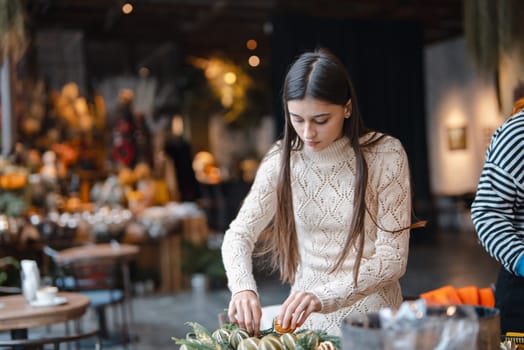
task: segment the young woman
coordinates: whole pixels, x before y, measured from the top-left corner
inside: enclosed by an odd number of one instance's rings
[[[261,308],[252,271],[252,256],[255,244],[263,231],[269,230],[268,239],[263,242],[263,251],[271,253],[272,268],[279,270],[282,281],[292,284],[290,295],[283,303],[278,317],[280,325],[285,328],[300,327],[323,330],[339,336],[341,321],[350,314],[373,312],[385,307],[398,307],[403,300],[399,280],[404,273],[407,264],[411,210],[410,172],[407,158],[401,143],[393,137],[366,129],[363,124],[351,80],[343,64],[325,49],[302,54],[290,67],[283,85],[283,103],[286,124],[283,139],[277,142],[268,153],[259,168],[254,182],[237,216],[226,232],[222,248],[223,259],[232,296],[228,311],[231,320],[252,333],[257,334],[260,326]]]

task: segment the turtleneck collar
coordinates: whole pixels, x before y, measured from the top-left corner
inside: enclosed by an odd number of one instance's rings
[[[349,140],[345,135],[333,142],[325,148],[319,151],[314,151],[309,148],[304,146],[303,150],[305,155],[310,159],[314,161],[327,161],[344,158],[348,158]]]

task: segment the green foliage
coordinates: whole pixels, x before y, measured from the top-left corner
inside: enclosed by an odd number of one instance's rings
[[[225,279],[225,270],[222,261],[221,253],[220,249],[213,249],[208,247],[207,244],[195,245],[187,241],[183,241],[182,246],[182,270],[184,273],[189,275],[197,273],[202,273],[207,275],[211,281],[219,281]]]
[[[26,210],[26,204],[24,200],[24,195],[19,191],[0,191],[0,213],[4,214],[7,216],[17,217],[22,215]]]
[[[231,323],[227,323],[212,333],[201,325],[195,322],[185,322],[193,330],[187,333],[185,338],[181,338],[171,337],[180,346],[180,350],[237,350],[245,347],[239,346],[244,340],[249,338],[249,334],[237,325]],[[324,331],[302,330],[292,334],[285,334],[289,336],[297,337],[296,344],[291,343],[284,344],[280,337],[280,345],[282,349],[289,349],[288,346],[293,345],[292,350],[317,350],[318,345],[325,341],[331,341],[337,350],[341,350],[341,338],[336,336],[329,335]],[[262,331],[258,338],[262,344],[263,339],[268,342],[273,343],[279,339],[278,334],[273,332],[273,328]],[[226,339],[228,335],[230,335],[229,343]],[[277,348],[279,344],[274,343],[274,347]],[[224,333],[223,335],[217,336],[219,333]],[[258,349],[261,348],[259,343]]]
[[[15,286],[19,285],[19,281],[20,267],[18,260],[11,256],[7,256],[0,259],[0,286]]]
[[[190,350],[225,350],[228,348],[225,346],[215,342],[211,336],[211,333],[203,326],[196,322],[186,322],[185,324],[191,327],[193,331],[188,333],[185,339],[174,337],[170,338],[182,347],[184,345]]]

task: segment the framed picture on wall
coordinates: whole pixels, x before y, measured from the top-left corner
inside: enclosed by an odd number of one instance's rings
[[[448,136],[448,149],[451,150],[462,150],[466,149],[467,145],[466,134],[466,128],[465,126],[463,127],[458,127],[448,128],[447,132]]]

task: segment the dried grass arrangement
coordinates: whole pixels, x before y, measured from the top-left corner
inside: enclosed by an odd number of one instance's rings
[[[25,27],[23,8],[20,0],[0,0],[0,64],[2,64],[5,55],[9,54],[16,63],[22,56],[28,44]]]
[[[524,60],[524,42],[521,41],[524,36],[524,27],[522,24],[522,19],[524,15],[524,1],[520,0],[464,0],[464,29],[467,47],[480,73],[490,76],[498,70],[499,61],[502,54],[516,49],[520,50],[521,60]]]

